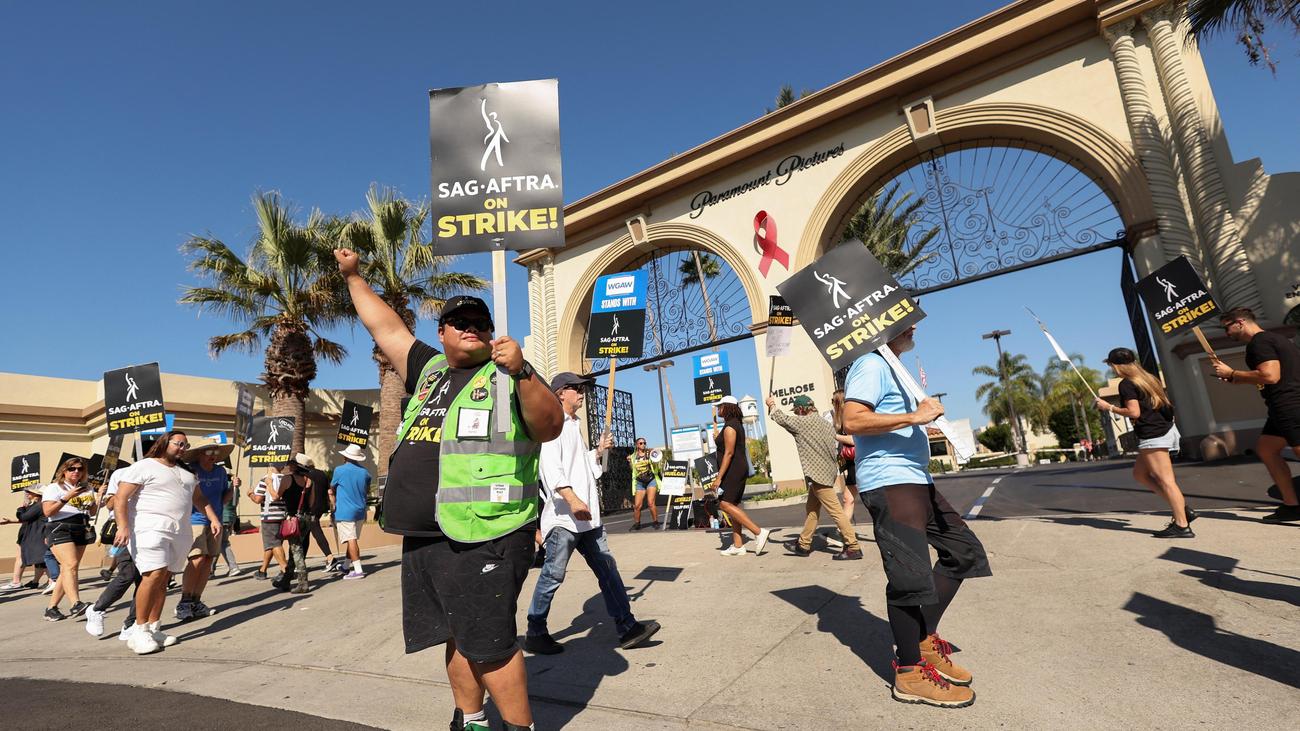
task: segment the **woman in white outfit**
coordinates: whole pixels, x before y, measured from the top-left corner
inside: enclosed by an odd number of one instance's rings
[[[197,508],[208,516],[213,536],[219,539],[221,530],[220,518],[198,488],[195,476],[180,465],[180,457],[189,447],[184,431],[172,431],[153,445],[146,458],[134,464],[120,480],[114,508],[119,528],[114,544],[127,547],[142,578],[135,597],[137,621],[130,631],[128,647],[138,654],[147,654],[174,644],[177,639],[161,632],[159,627],[168,582],[171,574],[183,572],[193,540],[190,523],[191,507]]]

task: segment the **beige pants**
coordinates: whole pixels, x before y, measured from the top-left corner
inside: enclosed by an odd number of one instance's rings
[[[810,549],[813,536],[819,523],[821,508],[825,508],[827,513],[837,526],[845,541],[845,550],[860,550],[856,535],[852,525],[847,519],[835,490],[832,486],[819,484],[805,477],[808,488],[808,496],[806,504],[806,517],[803,529],[798,540],[799,546],[806,550]]]

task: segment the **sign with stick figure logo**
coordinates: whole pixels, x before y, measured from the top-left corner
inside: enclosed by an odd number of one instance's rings
[[[364,448],[368,445],[369,436],[373,415],[372,407],[356,403],[350,400],[345,400],[340,415],[340,425],[336,439],[337,443],[354,444]]]
[[[1200,323],[1218,318],[1221,313],[1207,287],[1193,265],[1186,257],[1180,256],[1156,270],[1138,282],[1137,288],[1154,324],[1166,335],[1176,335],[1189,331]]]
[[[41,484],[40,471],[40,452],[32,452],[32,453],[16,456],[11,460],[11,492],[19,492],[37,486]]]
[[[107,427],[110,436],[146,430],[165,426],[165,412],[158,363],[149,363],[105,372],[103,382]]]
[[[724,350],[719,352],[693,356],[693,366],[695,401],[696,405],[705,405],[715,403],[731,392],[728,356]]]
[[[433,224],[435,250],[440,254],[561,247],[564,243],[562,187],[557,80],[550,79],[431,90],[430,95],[430,140],[433,192],[430,214]]]
[[[272,465],[289,460],[293,457],[292,445],[295,429],[295,417],[258,416],[253,418],[249,442],[247,449],[251,465]]]
[[[592,296],[592,309],[585,354],[587,359],[614,358],[640,358],[643,354],[643,343],[645,334],[647,275],[646,271],[633,271],[601,276],[597,279]]]

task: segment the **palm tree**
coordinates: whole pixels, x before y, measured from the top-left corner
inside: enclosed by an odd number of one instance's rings
[[[1284,26],[1289,26],[1293,33],[1300,33],[1300,0],[1188,0],[1185,11],[1191,36],[1199,43],[1222,31],[1228,31],[1234,34],[1237,40],[1244,48],[1250,65],[1266,64],[1272,72],[1276,74],[1276,64],[1263,40],[1266,22],[1275,22]]]
[[[691,261],[683,260],[678,268],[681,275],[681,285],[698,284],[701,290],[707,324],[711,343],[717,340],[717,335],[715,323],[705,281],[715,278],[721,273],[721,263],[719,259],[708,254],[701,255],[698,250],[691,250]],[[683,290],[683,315],[688,312],[685,303],[685,295]]]
[[[898,196],[899,183],[895,182],[869,198],[850,218],[842,234],[841,241],[860,240],[880,263],[898,279],[933,258],[936,253],[922,254],[925,248],[940,232],[935,226],[922,233],[909,245],[908,241],[909,233],[921,222],[917,213],[925,201],[921,199],[912,200],[911,191]]]
[[[788,84],[783,84],[780,88],[777,96],[775,100],[775,108],[766,108],[765,113],[769,114],[776,110],[792,104],[796,99],[792,85]],[[800,93],[798,98],[802,99],[812,93],[809,89],[803,89]]]
[[[393,308],[411,332],[415,333],[416,309],[427,317],[436,317],[445,299],[455,293],[486,288],[486,281],[475,275],[447,270],[454,257],[436,255],[423,230],[430,209],[425,202],[413,203],[401,197],[396,190],[372,185],[366,196],[368,210],[347,220],[337,220],[324,229],[330,242],[356,250],[362,258],[361,273],[383,301]],[[389,456],[395,447],[396,432],[401,419],[400,404],[406,388],[392,365],[376,344],[371,354],[379,369],[380,399],[379,421],[376,442],[379,474],[386,474]]]
[[[304,452],[306,424],[306,399],[317,372],[317,357],[340,364],[347,353],[343,346],[322,336],[320,331],[341,321],[344,306],[337,296],[337,274],[330,248],[322,244],[315,232],[324,220],[319,211],[313,211],[304,227],[293,220],[293,212],[276,192],[255,194],[252,200],[258,219],[258,233],[245,260],[219,239],[193,235],[180,249],[193,258],[188,266],[211,286],[187,286],[179,302],[235,320],[247,326],[243,331],[211,337],[208,348],[214,359],[231,348],[252,353],[265,346],[263,381],[272,397],[272,416],[294,417],[293,451]]]
[[[1027,420],[1032,428],[1039,429],[1045,427],[1045,420],[1041,406],[1043,401],[1038,375],[1028,363],[1026,356],[1019,354],[1003,353],[1000,363],[993,365],[982,365],[972,369],[972,375],[984,376],[993,380],[982,384],[976,389],[976,398],[984,401],[983,411],[995,425],[1011,419],[1010,410],[1012,406],[1020,417]],[[1014,427],[1018,432],[1020,425],[1015,423]]]
[[[1041,391],[1044,396],[1045,410],[1049,424],[1053,414],[1068,406],[1074,415],[1075,430],[1092,439],[1092,423],[1100,424],[1100,417],[1094,418],[1094,412],[1090,410],[1092,403],[1092,394],[1104,387],[1106,380],[1100,372],[1085,365],[1083,355],[1071,352],[1070,357],[1076,364],[1074,368],[1057,358],[1050,358],[1040,377]],[[1080,422],[1080,412],[1084,418]]]

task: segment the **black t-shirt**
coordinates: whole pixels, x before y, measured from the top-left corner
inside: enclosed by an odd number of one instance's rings
[[[1134,382],[1128,379],[1124,379],[1119,383],[1118,390],[1121,404],[1126,407],[1129,400],[1137,400],[1140,407],[1140,414],[1134,422],[1134,431],[1139,440],[1159,438],[1167,434],[1173,425],[1174,411],[1171,405],[1158,409],[1154,408],[1153,403]]]
[[[329,476],[324,472],[315,468],[307,468],[308,476],[312,483],[312,495],[308,499],[308,512],[313,516],[318,518],[329,512],[329,498],[328,494],[329,484]]]
[[[284,503],[288,515],[296,515],[299,511],[299,506],[302,500],[304,487],[299,482],[302,478],[294,474],[291,479],[287,477],[282,479],[281,486],[287,485],[287,487],[282,487],[280,495],[280,501]],[[304,506],[304,511],[309,512],[310,504],[310,496]],[[288,480],[287,484],[284,480]]]
[[[1294,418],[1300,418],[1300,348],[1280,334],[1269,332],[1260,332],[1253,337],[1246,347],[1246,361],[1249,368],[1253,370],[1258,368],[1259,364],[1271,360],[1277,360],[1280,364],[1280,378],[1279,383],[1261,386],[1261,394],[1266,402],[1270,415],[1278,415],[1285,414]]]
[[[391,460],[383,500],[384,527],[387,532],[412,536],[435,537],[442,535],[436,520],[436,498],[442,425],[448,408],[453,400],[481,369],[481,365],[469,368],[447,368],[442,378],[433,377],[431,383],[420,383],[421,374],[425,365],[440,352],[424,342],[417,340],[408,352],[405,388],[413,399],[419,399],[423,390],[428,389],[431,394]]]

